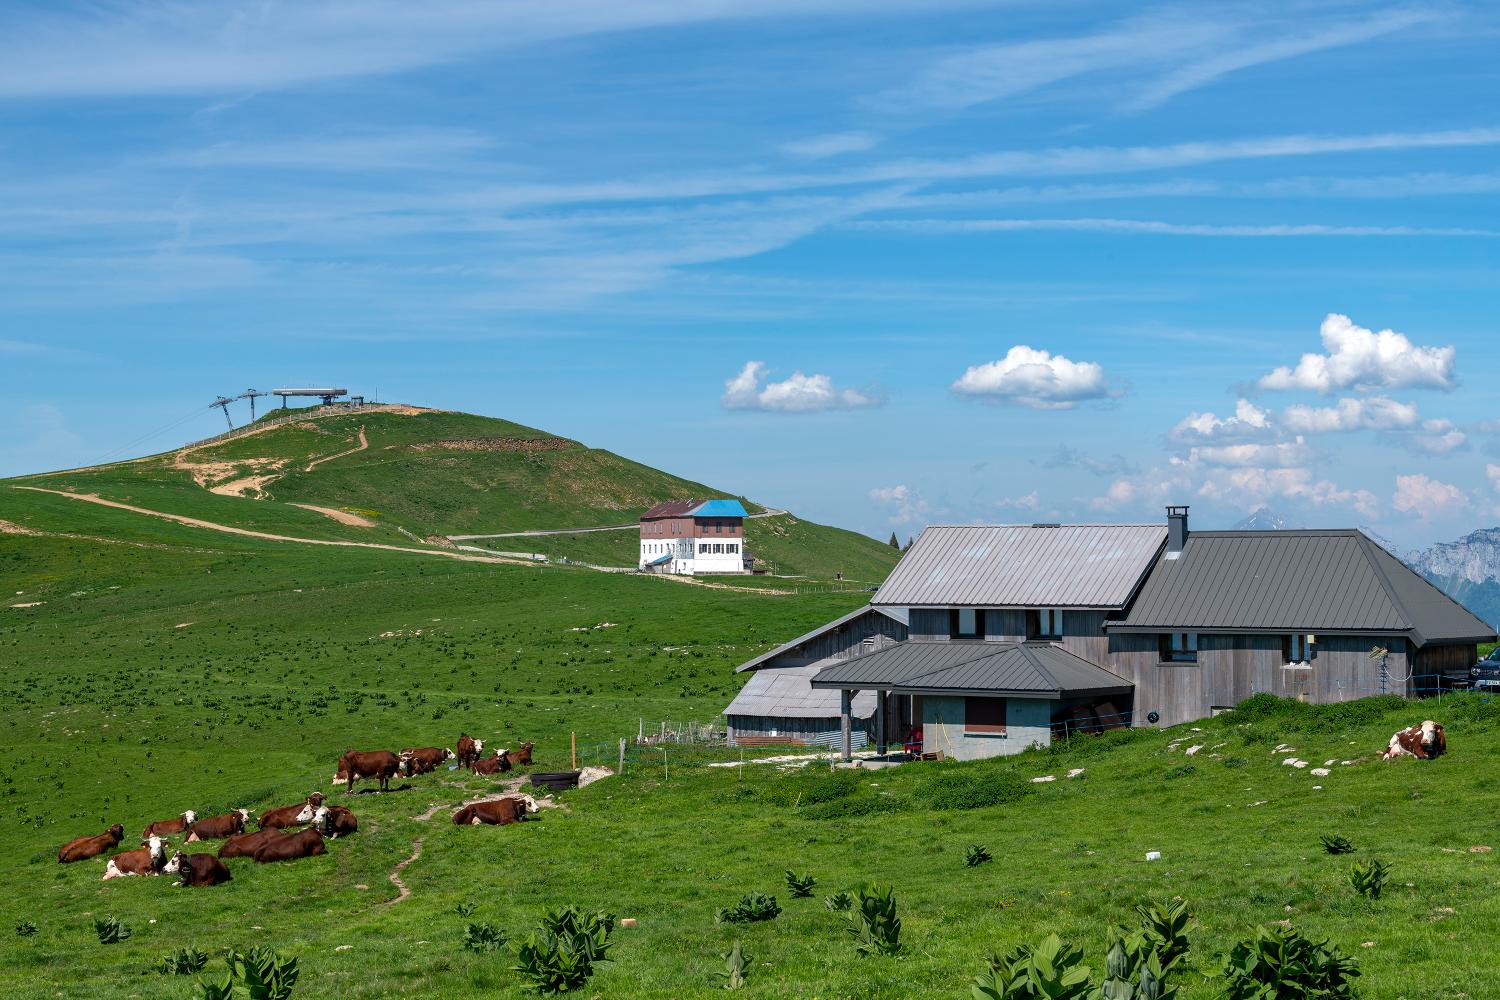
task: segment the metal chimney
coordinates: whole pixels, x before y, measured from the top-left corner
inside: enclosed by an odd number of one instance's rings
[[[1188,515],[1189,507],[1185,505],[1177,506],[1166,506],[1168,531],[1167,552],[1169,557],[1174,557],[1183,550],[1188,536]]]

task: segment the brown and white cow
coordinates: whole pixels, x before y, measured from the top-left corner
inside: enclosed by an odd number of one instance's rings
[[[523,821],[526,815],[537,811],[536,801],[529,796],[513,796],[474,803],[463,807],[454,813],[453,820],[454,825],[506,825]]]
[[[286,806],[273,808],[262,813],[258,821],[259,828],[263,830],[269,828],[283,828],[307,824],[311,818],[310,810],[314,810],[323,803],[325,797],[320,792],[312,792],[304,802]]]
[[[167,862],[162,839],[156,836],[152,836],[145,847],[119,853],[110,858],[107,862],[103,879],[108,880],[114,878],[135,875],[159,875]]]
[[[327,854],[323,836],[316,829],[308,828],[294,834],[287,834],[260,847],[253,856],[257,863],[271,863]]]
[[[219,858],[252,857],[260,847],[281,837],[290,835],[280,828],[266,827],[252,833],[245,833],[232,836],[220,847],[218,854]]]
[[[396,754],[386,750],[370,751],[348,750],[338,761],[335,784],[341,781],[346,785],[346,792],[352,791],[354,782],[361,778],[378,780],[381,791],[388,791],[390,778],[396,775],[400,769],[400,760]]]
[[[152,822],[144,828],[141,838],[143,843],[152,835],[165,837],[180,834],[197,821],[197,814],[192,810],[186,810],[179,816],[172,819]]]
[[[426,747],[424,748],[409,748],[401,750],[398,755],[401,762],[401,773],[407,777],[434,772],[449,759],[455,756],[449,748]]]
[[[312,819],[312,828],[329,838],[334,839],[356,832],[358,828],[357,818],[353,812],[345,807],[322,805],[316,811]]]
[[[1444,728],[1430,719],[1418,724],[1399,731],[1393,734],[1383,755],[1383,759],[1390,760],[1400,757],[1413,757],[1419,759],[1431,759],[1445,754],[1447,749]]]
[[[457,751],[456,756],[460,768],[466,768],[470,766],[482,750],[482,741],[475,740],[465,733],[461,733],[456,746]]]
[[[217,885],[231,880],[232,876],[228,867],[216,856],[206,853],[187,854],[178,850],[163,869],[163,873],[178,875],[177,885],[187,887],[197,887]]]
[[[245,832],[246,823],[251,819],[249,810],[241,808],[221,815],[200,819],[188,827],[185,842],[191,843],[211,839],[223,839]]]
[[[507,750],[505,753],[510,767],[532,766],[532,751],[534,746],[533,742],[526,742],[521,744],[518,750]]]
[[[100,834],[76,838],[66,843],[58,850],[58,862],[64,864],[90,859],[111,850],[123,840],[124,829],[122,825],[116,823]]]
[[[502,772],[507,772],[511,770],[511,765],[508,753],[504,751],[497,751],[494,756],[487,758],[476,758],[471,765],[472,772],[477,775],[491,775]]]

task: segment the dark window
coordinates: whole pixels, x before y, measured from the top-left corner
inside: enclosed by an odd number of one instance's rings
[[[981,609],[966,608],[950,609],[950,638],[982,638],[984,634],[984,613]]]
[[[1293,634],[1282,637],[1282,643],[1283,663],[1307,663],[1316,657],[1315,635],[1309,634]]]
[[[1163,661],[1188,663],[1197,661],[1197,635],[1193,633],[1175,632],[1159,635],[1160,656]]]
[[[1006,699],[987,697],[966,697],[965,702],[965,731],[970,733],[1001,734],[1006,733]]]
[[[1054,639],[1062,636],[1062,610],[1054,608],[1043,608],[1041,609],[1027,609],[1026,614],[1026,637],[1033,639]]]

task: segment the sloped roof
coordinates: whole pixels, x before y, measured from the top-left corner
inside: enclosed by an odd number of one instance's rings
[[[1007,526],[932,526],[925,530],[878,591],[877,605],[928,606],[1124,608],[1166,540],[1166,525],[1015,525]]]
[[[699,501],[693,499],[683,500],[666,501],[656,504],[641,515],[641,521],[671,517],[681,517],[688,516],[691,511],[699,505]]]
[[[878,607],[872,604],[856,609],[811,631],[778,646],[738,666],[735,672],[741,672],[756,669],[769,660],[858,618],[868,613],[875,612],[906,626],[909,622],[909,616],[906,609]]]
[[[743,518],[749,515],[741,503],[734,499],[714,499],[703,502],[691,511],[693,517],[734,517]]]
[[[932,642],[909,642],[822,669],[811,682],[814,689],[888,690],[917,694],[966,694],[1057,699],[1131,690],[1132,683],[1051,643]]]
[[[1326,530],[1191,532],[1178,556],[1159,559],[1123,621],[1105,626],[1118,631],[1208,631],[1360,632],[1408,635],[1419,645],[1432,642],[1492,641],[1496,635],[1492,629],[1356,529]]]
[[[755,672],[723,713],[727,715],[791,718],[836,718],[840,716],[840,692],[836,690],[814,690],[809,681],[822,668],[816,665],[806,666],[769,668]],[[876,710],[876,697],[873,691],[858,693],[851,701],[851,716],[860,719],[870,718]]]
[[[641,521],[673,517],[747,517],[748,513],[740,502],[734,499],[713,499],[702,501],[687,499],[660,502],[656,504],[641,515]]]

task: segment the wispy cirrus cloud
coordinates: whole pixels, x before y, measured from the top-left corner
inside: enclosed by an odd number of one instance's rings
[[[1449,227],[1353,225],[1330,225],[1310,223],[1252,224],[1214,224],[1114,218],[1017,219],[884,219],[852,222],[849,227],[872,231],[894,231],[931,234],[1043,231],[1096,232],[1121,234],[1229,238],[1333,237],[1500,237],[1500,229]]]

